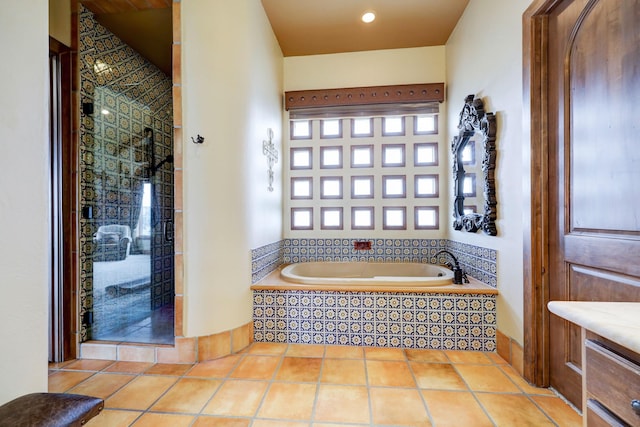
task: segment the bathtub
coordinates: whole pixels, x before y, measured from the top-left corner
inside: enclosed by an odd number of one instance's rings
[[[496,302],[497,290],[470,277],[470,283],[459,285],[452,284],[453,273],[446,268],[435,265],[415,263],[349,262],[304,262],[285,266],[280,270],[275,270],[251,287],[253,295],[253,329],[255,342],[265,342],[440,349],[496,351]]]
[[[432,264],[414,263],[353,262],[352,262],[303,262],[289,265],[283,268],[280,273],[281,279],[287,282],[305,285],[321,285],[328,288],[357,287],[384,286],[392,289],[398,287],[434,287],[451,285],[453,280],[453,272],[447,268]]]

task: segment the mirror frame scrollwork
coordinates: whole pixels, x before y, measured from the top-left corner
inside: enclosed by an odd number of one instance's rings
[[[464,230],[470,232],[476,232],[481,229],[485,233],[492,236],[497,235],[496,221],[496,204],[497,206],[495,182],[496,148],[496,116],[490,112],[485,112],[483,100],[472,95],[468,95],[465,100],[465,104],[460,114],[458,128],[459,134],[453,138],[451,148],[453,156],[454,199],[453,226],[455,230]],[[462,153],[470,139],[474,137],[477,133],[481,136],[483,153],[481,166],[482,170],[484,187],[484,213],[464,214],[464,200],[463,183],[465,172],[462,157]]]

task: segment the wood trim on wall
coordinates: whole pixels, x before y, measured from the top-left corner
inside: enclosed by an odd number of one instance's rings
[[[546,306],[549,299],[548,272],[549,256],[548,247],[549,231],[548,208],[548,116],[547,27],[549,13],[561,0],[534,0],[523,15],[523,145],[524,188],[529,188],[530,192],[524,195],[524,234],[523,238],[524,260],[524,350],[523,377],[535,386],[549,386],[549,314]]]
[[[285,110],[325,107],[382,104],[392,104],[438,102],[444,102],[444,83],[431,83],[429,84],[419,84],[397,85],[364,87],[292,91],[285,92]]]
[[[62,321],[59,332],[62,338],[62,355],[65,360],[76,358],[77,344],[74,334],[77,328],[77,296],[75,291],[77,284],[77,278],[74,272],[75,256],[75,238],[77,230],[74,220],[76,197],[75,185],[76,147],[74,143],[74,114],[72,104],[73,92],[75,88],[73,76],[74,70],[74,53],[71,48],[55,39],[49,37],[49,51],[55,54],[58,58],[60,69],[60,109],[59,113],[60,121],[60,169],[61,191],[58,196],[61,203],[61,243],[62,247],[61,284],[62,300],[59,308],[62,314]]]

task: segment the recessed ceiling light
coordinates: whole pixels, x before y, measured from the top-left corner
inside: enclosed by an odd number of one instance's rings
[[[375,12],[371,11],[367,11],[362,15],[361,20],[365,23],[370,23],[374,21],[376,17]]]

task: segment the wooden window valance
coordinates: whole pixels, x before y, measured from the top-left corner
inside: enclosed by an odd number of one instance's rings
[[[354,113],[361,110],[361,106],[367,106],[367,110],[376,110],[376,106],[383,106],[386,110],[390,104],[396,105],[399,111],[415,108],[426,105],[444,101],[444,83],[396,85],[330,89],[293,91],[285,92],[285,110],[304,114],[306,112],[318,114],[323,110],[333,110],[337,108],[346,113]]]

